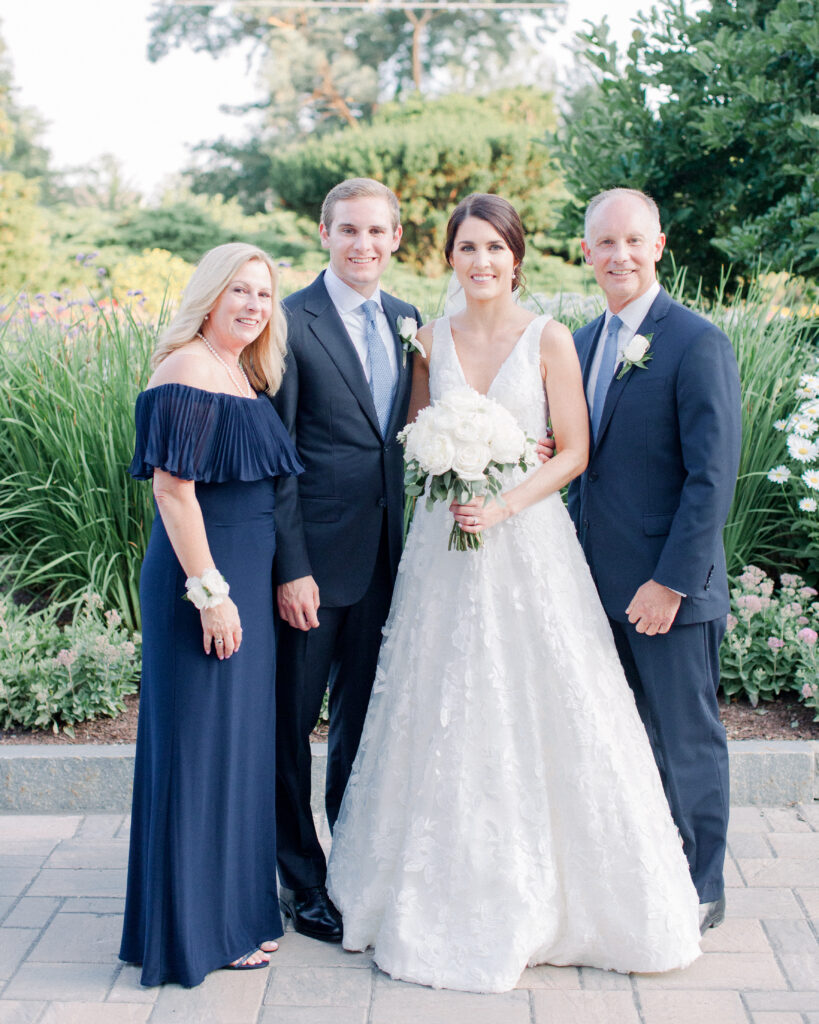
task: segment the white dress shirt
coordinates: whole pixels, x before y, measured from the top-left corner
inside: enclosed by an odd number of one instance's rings
[[[616,366],[622,362],[624,348],[638,332],[639,328],[649,311],[660,289],[660,284],[656,280],[645,293],[627,305],[617,314],[622,322],[618,332]],[[592,361],[586,387],[587,398],[590,408],[592,404],[609,322],[613,314],[607,306],[603,325]]]
[[[360,307],[365,300],[363,296],[340,279],[329,265],[325,271],[324,282],[330,297],[349,335],[363,368],[366,377],[369,384],[371,374],[366,336],[366,321]],[[380,288],[376,290],[370,298],[378,306],[376,321],[379,333],[387,351],[393,383],[397,380],[398,366],[394,337],[381,303]]]

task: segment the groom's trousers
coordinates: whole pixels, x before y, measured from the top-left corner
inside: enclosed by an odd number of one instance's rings
[[[388,614],[393,586],[385,518],[372,577],[363,597],[352,606],[318,608],[319,627],[304,632],[279,621],[277,657],[276,811],[279,876],[286,888],[299,889],[325,884],[326,860],[316,832],[311,809],[311,762],[310,735],[317,721],[325,691],[329,685],[329,726],[325,794],[325,807],[331,831],[334,826],[358,746],[374,680],[383,627]]]
[[[673,818],[681,834],[693,881],[701,902],[710,902],[722,896],[729,807],[729,778],[726,734],[720,720],[717,699],[719,680],[719,648],[725,629],[725,619],[672,627],[668,633],[654,636],[638,633],[632,624],[610,620],[618,653],[652,746]]]

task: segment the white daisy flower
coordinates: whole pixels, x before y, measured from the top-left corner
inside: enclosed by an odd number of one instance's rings
[[[780,465],[780,466],[773,468],[767,473],[767,477],[771,482],[778,483],[784,483],[791,477],[791,471],[786,465]]]
[[[791,418],[790,427],[791,430],[803,437],[809,438],[816,432],[817,426],[816,421],[806,414],[801,416],[795,416]]]
[[[803,374],[800,378],[799,383],[801,388],[812,391],[816,394],[810,397],[815,397],[819,396],[819,374]]]
[[[773,423],[773,428],[778,431],[783,431],[787,428],[788,421],[784,419],[780,419]]]
[[[787,439],[787,445],[790,456],[798,461],[805,462],[812,462],[819,453],[819,445],[812,441],[795,433],[789,435]]]
[[[798,506],[801,511],[811,513],[817,511],[817,500],[811,497],[807,497],[800,499]]]
[[[819,419],[819,400],[814,400],[806,403],[801,407],[800,414],[803,416],[815,419]]]
[[[819,490],[819,470],[807,470],[802,475],[802,479],[807,486],[815,490]]]

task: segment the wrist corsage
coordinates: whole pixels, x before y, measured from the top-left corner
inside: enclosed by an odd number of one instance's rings
[[[645,369],[648,362],[654,354],[649,352],[650,345],[653,333],[644,336],[636,333],[623,349],[623,363],[616,379],[620,379],[633,367]]]
[[[191,602],[198,610],[215,607],[222,603],[229,594],[229,585],[220,572],[214,568],[209,568],[202,572],[201,576],[187,578],[185,582],[186,593],[182,598]]]
[[[402,345],[402,365],[406,366],[408,354],[411,352],[418,352],[421,356],[425,358],[426,354],[423,347],[417,339],[417,334],[419,326],[416,320],[410,317],[398,317],[397,322],[397,329]]]

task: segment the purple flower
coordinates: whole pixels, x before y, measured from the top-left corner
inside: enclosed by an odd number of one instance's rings
[[[752,614],[762,610],[762,599],[757,595],[752,594],[748,595],[741,595],[737,600],[737,605],[742,608],[746,609]]]
[[[799,591],[799,596],[804,600],[808,600],[809,598],[817,595],[817,591],[815,588],[808,586],[803,586]]]
[[[819,636],[816,631],[809,627],[805,627],[797,632],[797,638],[809,646],[815,645]]]
[[[51,291],[53,292],[50,292],[51,297],[57,301],[61,301],[62,297],[61,293],[55,291]]]
[[[773,651],[777,651],[785,647],[785,641],[780,638],[772,636],[768,638],[767,643],[768,647]]]
[[[75,261],[78,263],[82,263],[84,262],[86,257],[84,253],[77,253],[75,257]]]
[[[107,275],[107,271],[104,267],[100,267],[97,269],[97,273],[98,277],[102,278],[106,276]]]

